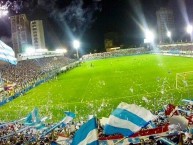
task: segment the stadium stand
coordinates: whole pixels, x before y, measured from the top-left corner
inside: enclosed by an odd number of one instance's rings
[[[67,65],[76,61],[63,56],[58,56],[56,57],[49,57],[34,59],[30,59],[17,62],[19,63],[15,66],[16,65],[7,64],[9,63],[0,66],[0,70],[2,81],[4,88],[5,91],[2,91],[1,94],[0,102],[4,101],[3,104],[6,102],[5,100],[11,96],[13,96],[21,92],[24,93],[29,87],[34,85],[38,82],[54,75],[55,75],[60,72],[62,67],[69,66]],[[71,64],[69,68],[73,67],[71,66]]]
[[[150,53],[150,52],[147,48],[142,47],[140,48],[123,49],[117,50],[111,52],[107,52],[99,53],[90,54],[82,56],[82,60],[89,60],[98,59],[102,59],[112,57],[127,56],[132,55],[136,55]]]
[[[192,43],[183,43],[181,44],[172,44],[162,45],[158,45],[158,49],[160,53],[167,53],[171,54],[186,55],[192,55],[193,53],[193,47]]]

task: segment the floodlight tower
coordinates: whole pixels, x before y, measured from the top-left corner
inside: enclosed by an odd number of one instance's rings
[[[80,41],[78,40],[74,40],[73,42],[73,46],[76,50],[77,55],[76,53],[77,59],[79,59],[79,55],[78,50],[80,47]]]

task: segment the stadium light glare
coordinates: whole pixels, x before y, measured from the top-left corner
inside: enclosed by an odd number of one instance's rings
[[[79,49],[80,45],[80,41],[78,40],[74,40],[73,42],[73,46],[75,49]]]
[[[171,38],[171,34],[172,35],[170,31],[167,31],[167,37]]]
[[[153,32],[149,30],[146,30],[145,33],[145,37],[144,42],[146,43],[150,43],[154,42],[155,37]]]
[[[8,15],[8,6],[6,5],[1,5],[0,3],[0,18],[5,16]]]
[[[74,40],[73,42],[73,46],[76,50],[76,55],[78,60],[79,59],[79,55],[78,50],[80,47],[80,41],[78,40]]]
[[[35,51],[39,53],[47,52],[49,50],[45,49],[36,49]]]
[[[57,53],[66,53],[67,51],[67,49],[63,48],[59,48],[55,50]]]
[[[35,48],[31,46],[27,46],[29,47],[26,47],[25,52],[27,54],[31,54],[35,53]]]
[[[193,29],[192,25],[188,25],[186,29],[186,30],[188,34],[192,34]]]

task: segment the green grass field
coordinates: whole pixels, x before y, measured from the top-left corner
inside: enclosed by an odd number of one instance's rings
[[[175,88],[176,74],[182,72],[193,71],[193,58],[167,56],[153,55],[136,55],[138,56],[133,56],[113,58],[90,61],[84,63],[80,66],[66,73],[61,74],[56,78],[35,88],[28,92],[23,96],[19,97],[13,101],[8,103],[0,108],[0,120],[5,120],[5,121],[18,119],[26,116],[35,107],[39,107],[41,117],[47,116],[50,117],[52,121],[57,121],[63,118],[63,112],[68,110],[77,113],[77,119],[85,119],[89,115],[93,114],[100,118],[101,117],[107,117],[116,106],[122,101],[129,103],[135,103],[149,109],[154,110],[161,109],[163,105],[170,103],[176,104],[180,104],[182,98],[193,98],[192,96],[193,90],[189,87],[180,90]]]

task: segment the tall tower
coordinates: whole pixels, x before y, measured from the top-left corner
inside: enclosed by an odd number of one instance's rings
[[[171,32],[171,36],[175,31],[174,22],[174,18],[173,11],[171,9],[167,8],[160,8],[156,13],[157,19],[158,35],[159,44],[160,43],[169,42],[168,40],[169,38],[167,36],[167,32]]]
[[[35,49],[36,50],[41,49],[45,49],[45,44],[44,31],[43,24],[42,20],[33,20],[35,21],[31,21],[31,26],[30,24],[31,30],[32,43]]]
[[[15,53],[16,57],[18,53],[23,53],[25,50],[25,46],[26,48],[29,43],[30,34],[29,23],[29,22],[25,14],[21,14],[19,15],[11,16],[10,18],[11,22],[11,26],[12,40],[13,49]]]

